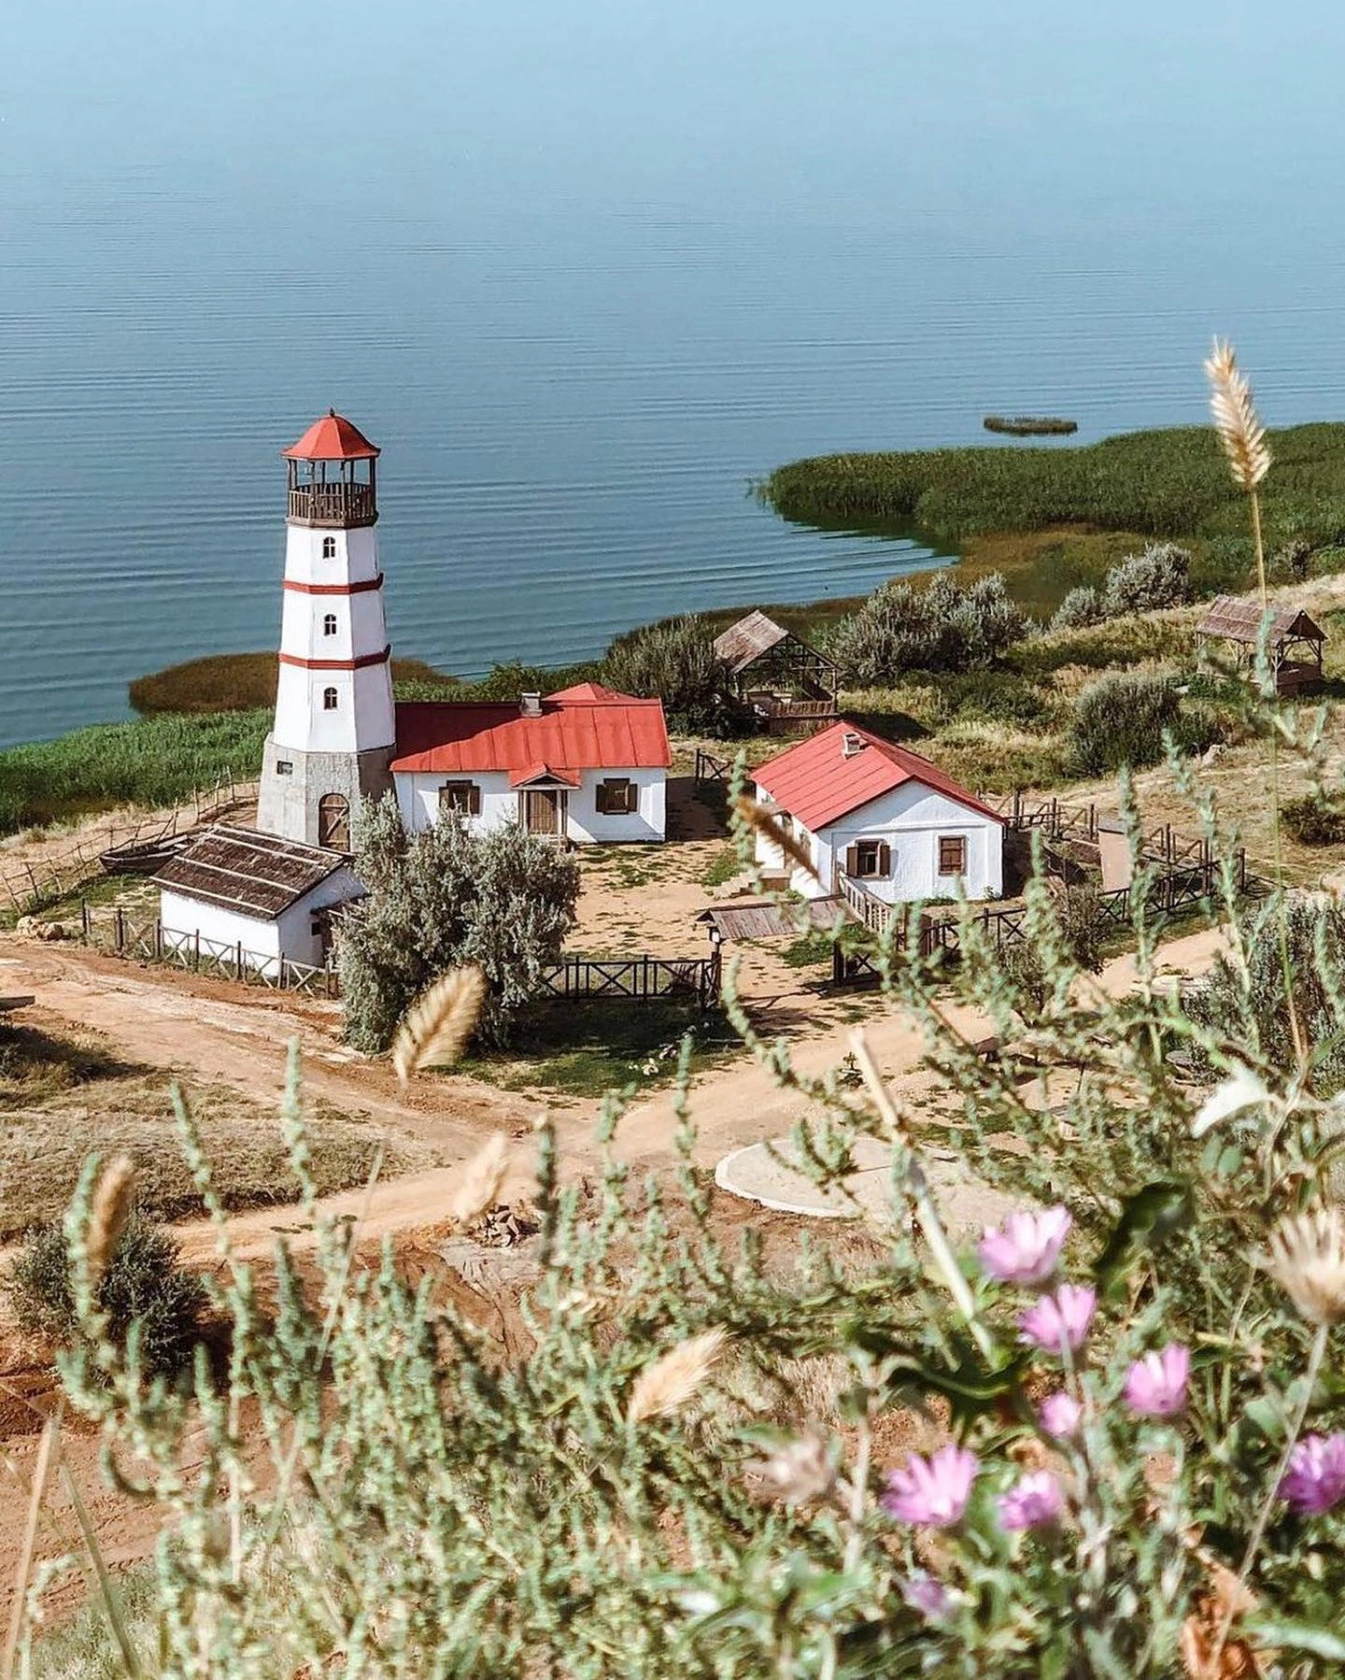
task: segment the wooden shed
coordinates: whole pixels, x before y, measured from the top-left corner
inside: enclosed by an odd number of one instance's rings
[[[1279,694],[1294,695],[1323,681],[1323,650],[1326,634],[1306,612],[1291,606],[1274,606],[1264,609],[1257,600],[1220,595],[1211,604],[1197,626],[1199,642],[1218,641],[1233,644],[1249,664],[1254,660],[1264,621],[1268,615],[1267,650]]]
[[[838,669],[832,660],[758,610],[750,613],[723,632],[714,642],[715,654],[728,665],[738,694],[754,708],[770,732],[783,732],[800,723],[819,725],[837,717]]]

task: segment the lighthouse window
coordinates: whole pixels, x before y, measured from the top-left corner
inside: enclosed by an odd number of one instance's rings
[[[322,538],[322,549],[321,551],[323,559],[335,559],[337,550],[336,538],[329,536]]]
[[[337,687],[326,687],[323,692],[323,709],[329,711],[338,709],[339,697]]]
[[[324,636],[334,636],[337,632],[337,615],[333,613],[329,613],[324,616],[323,625],[323,630]]]
[[[276,776],[291,776],[293,773],[293,761],[277,760],[275,767]]]

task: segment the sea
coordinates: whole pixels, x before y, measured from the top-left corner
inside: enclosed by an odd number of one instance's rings
[[[675,612],[858,595],[891,576],[956,558],[912,532],[820,531],[781,522],[752,491],[774,465],[810,453],[982,443],[987,412],[1074,417],[1081,442],[1132,428],[1201,422],[1206,410],[1200,364],[1214,332],[1232,336],[1271,425],[1345,413],[1345,104],[1338,96],[1345,10],[1287,0],[1272,16],[1239,0],[1135,0],[1121,8],[1052,0],[853,0],[843,9],[806,0],[334,1],[302,13],[269,1],[46,0],[8,15],[0,104],[0,746],[128,715],[127,681],[192,656],[276,646],[287,445],[332,405],[382,446],[380,539],[394,652],[470,677],[502,659],[561,664],[599,654],[615,632]]]

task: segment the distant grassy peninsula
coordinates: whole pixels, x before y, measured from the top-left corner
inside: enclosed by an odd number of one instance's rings
[[[1030,532],[1070,525],[1176,540],[1198,539],[1205,543],[1246,542],[1246,511],[1211,427],[1135,431],[1090,445],[1053,448],[991,446],[811,457],[777,468],[761,486],[765,500],[785,519],[831,528],[841,521],[906,535],[915,530],[947,544],[993,533]],[[1345,423],[1304,424],[1268,434],[1275,464],[1266,486],[1264,511],[1271,544],[1301,537],[1317,548],[1345,538]]]

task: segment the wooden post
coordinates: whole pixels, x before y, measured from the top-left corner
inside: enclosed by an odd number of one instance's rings
[[[81,900],[81,920],[82,942],[86,945],[90,942],[91,921],[89,908],[87,900]]]
[[[194,941],[194,969],[199,972],[201,951],[200,946],[200,933],[199,927],[195,930]]]
[[[124,912],[121,906],[117,906],[115,913],[115,934],[116,950],[118,954],[123,953],[125,948],[125,923]]]

